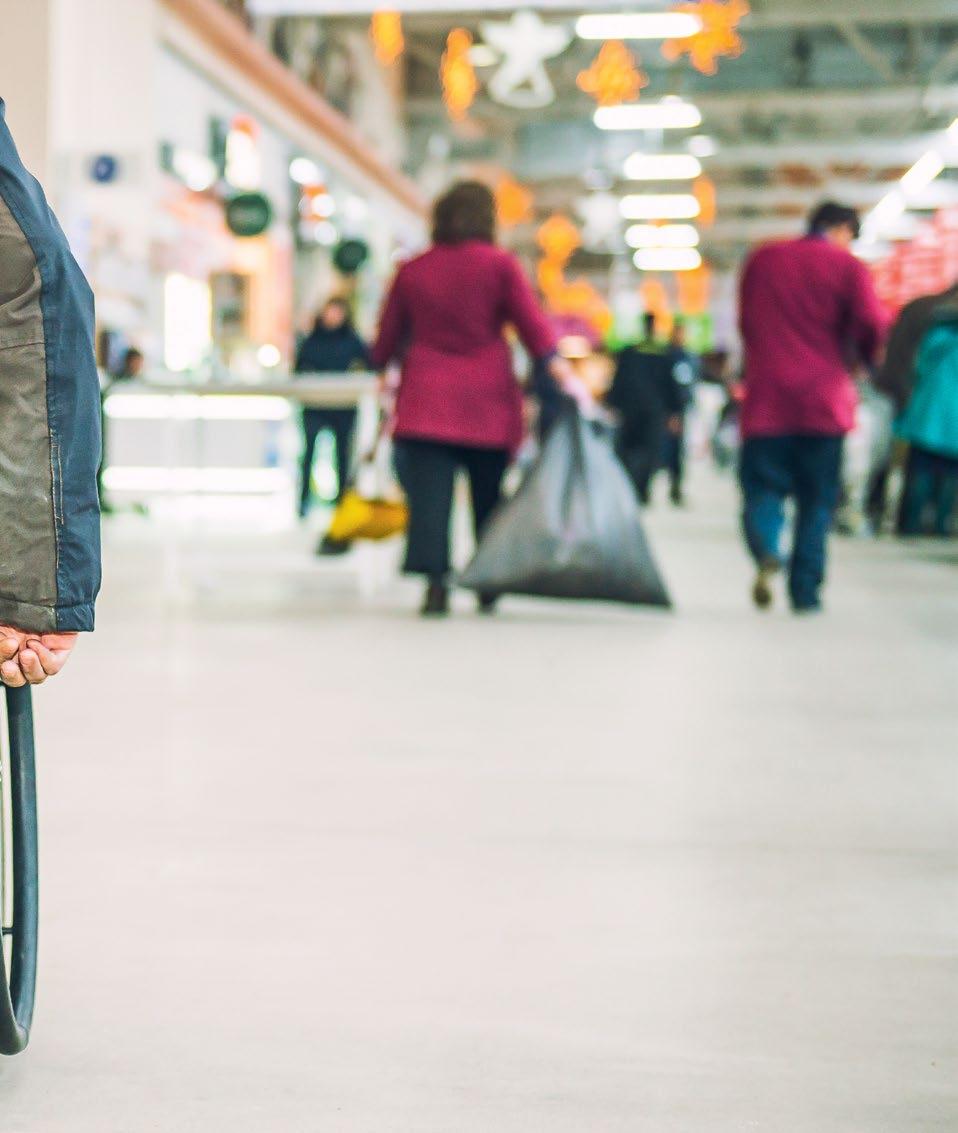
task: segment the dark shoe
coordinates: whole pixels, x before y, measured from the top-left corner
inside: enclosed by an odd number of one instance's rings
[[[770,556],[765,559],[759,567],[752,589],[752,601],[759,610],[768,610],[772,605],[774,600],[773,581],[781,568],[781,564],[778,559]]]
[[[351,549],[351,543],[333,539],[326,535],[320,542],[316,549],[316,555],[325,557],[328,556],[336,556],[345,554]]]
[[[685,506],[685,498],[681,489],[672,489],[670,493],[670,499],[673,506],[680,508]]]
[[[815,601],[809,603],[793,604],[793,613],[798,616],[805,616],[819,614],[823,612],[823,607],[821,601]]]
[[[497,610],[499,600],[499,596],[491,593],[480,593],[478,596],[478,610],[480,614],[488,616],[494,615]]]
[[[445,617],[449,612],[449,587],[442,581],[432,581],[428,584],[421,612],[422,617],[432,618]]]

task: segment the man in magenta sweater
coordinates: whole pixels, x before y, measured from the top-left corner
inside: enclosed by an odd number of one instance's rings
[[[759,570],[752,590],[755,604],[763,609],[772,605],[772,578],[785,564],[782,547],[786,499],[795,498],[795,519],[788,564],[790,601],[796,613],[818,611],[825,570],[827,539],[839,495],[843,437],[855,426],[856,392],[850,371],[856,364],[874,364],[888,329],[888,318],[877,296],[867,268],[849,250],[860,229],[855,210],[827,202],[813,212],[806,237],[767,245],[754,252],[745,266],[740,290],[740,325],[745,349],[745,396],[742,411],[743,441],[740,474],[744,498],[744,527],[747,544]]]

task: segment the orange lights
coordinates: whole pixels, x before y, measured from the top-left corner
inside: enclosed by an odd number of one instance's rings
[[[552,260],[565,264],[582,244],[580,232],[574,223],[567,217],[561,214],[554,214],[539,227],[536,239],[547,260]]]
[[[442,87],[443,99],[450,117],[455,121],[462,121],[473,103],[478,90],[478,82],[470,54],[473,44],[473,37],[467,29],[455,28],[449,34],[440,65],[440,75]]]
[[[495,194],[498,219],[503,228],[512,228],[532,219],[534,199],[532,192],[507,175],[497,185]]]
[[[592,96],[599,106],[615,106],[637,99],[641,90],[650,84],[648,77],[636,64],[635,57],[622,41],[612,40],[604,44],[589,68],[580,72],[577,78],[577,86],[584,92]]]
[[[400,13],[392,10],[381,10],[373,13],[370,25],[370,34],[377,59],[383,66],[391,66],[397,62],[405,50],[405,41]]]
[[[737,30],[738,24],[750,11],[749,4],[744,0],[699,0],[699,2],[678,5],[674,11],[697,16],[702,22],[702,29],[688,38],[668,40],[662,47],[664,58],[674,61],[684,54],[688,55],[692,66],[701,73],[707,75],[717,74],[719,57],[739,57],[746,48]]]

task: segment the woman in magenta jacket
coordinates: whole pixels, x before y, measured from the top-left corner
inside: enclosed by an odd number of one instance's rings
[[[469,475],[477,539],[500,499],[503,476],[523,436],[522,398],[504,331],[512,325],[533,359],[549,359],[553,375],[560,381],[566,378],[565,364],[555,356],[556,334],[515,257],[495,245],[495,205],[492,191],[478,182],[461,182],[448,191],[435,205],[432,248],[400,267],[386,300],[372,357],[378,369],[399,358],[402,368],[396,408],[395,441],[397,469],[409,502],[410,520],[405,571],[426,576],[428,585],[423,614],[442,615],[448,612],[450,557],[450,524],[456,472],[462,467]],[[490,612],[494,604],[489,598],[480,607]]]

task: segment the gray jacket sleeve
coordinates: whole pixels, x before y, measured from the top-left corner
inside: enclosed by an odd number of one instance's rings
[[[87,631],[93,629],[94,605],[100,582],[100,539],[96,473],[101,455],[99,386],[94,349],[93,295],[36,180],[25,170],[5,122],[4,105],[0,99],[0,623],[35,632]]]

